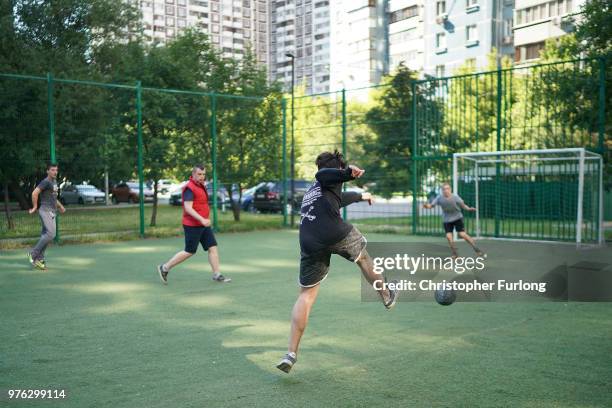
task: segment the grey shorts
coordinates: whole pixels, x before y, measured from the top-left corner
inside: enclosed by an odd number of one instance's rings
[[[353,227],[346,237],[337,243],[330,246],[320,251],[312,253],[301,253],[299,284],[303,287],[311,287],[315,286],[325,279],[329,271],[330,259],[332,254],[337,254],[352,262],[356,262],[367,243],[367,240],[357,228]]]

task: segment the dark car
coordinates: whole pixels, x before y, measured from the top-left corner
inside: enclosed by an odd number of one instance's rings
[[[121,202],[134,203],[139,202],[139,191],[140,193],[139,183],[133,182],[126,182],[117,184],[111,191],[113,204],[117,204]],[[154,194],[152,190],[145,188],[144,191],[144,201],[153,201]]]
[[[256,190],[254,196],[253,205],[256,210],[260,212],[282,212],[283,201],[284,197],[283,192],[283,181],[275,181],[273,182],[267,182]],[[295,197],[292,199],[291,186],[291,180],[286,180],[287,196],[287,202],[295,212],[299,211],[303,197],[312,183],[304,180],[295,180]]]
[[[253,204],[254,200],[254,197],[256,190],[266,184],[265,182],[261,182],[255,186],[245,190],[242,192],[242,196],[241,207],[243,211],[254,212],[255,208]]]

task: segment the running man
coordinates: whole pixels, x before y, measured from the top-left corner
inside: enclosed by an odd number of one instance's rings
[[[212,279],[217,282],[231,282],[230,278],[223,276],[220,271],[217,243],[212,230],[210,218],[209,197],[205,184],[206,174],[204,165],[198,164],[193,167],[191,176],[187,184],[183,187],[182,194],[183,216],[182,221],[185,237],[185,249],[177,253],[167,262],[158,266],[157,271],[163,283],[167,284],[169,271],[195,254],[199,244],[208,252],[208,260],[211,266],[213,274]]]
[[[342,183],[361,177],[365,171],[355,166],[346,164],[341,153],[335,151],[334,153],[324,152],[317,157],[316,164],[319,169],[315,176],[316,180],[305,195],[301,204],[300,239],[301,257],[299,278],[300,292],[293,308],[288,352],[277,365],[278,369],[288,373],[296,362],[299,343],[306,327],[310,311],[316,299],[322,281],[327,277],[331,255],[336,254],[358,265],[365,279],[371,284],[385,278],[374,272],[373,262],[365,248],[367,242],[364,236],[352,225],[343,221],[339,209],[359,201],[368,201],[371,205],[372,199],[370,193],[342,192]],[[378,293],[387,309],[393,308],[399,292],[382,288]]]
[[[39,183],[32,193],[32,207],[29,211],[29,214],[33,214],[38,211],[42,226],[41,238],[28,254],[28,259],[31,265],[36,268],[42,270],[47,270],[45,256],[45,252],[48,246],[54,239],[56,235],[56,210],[59,209],[60,213],[64,213],[65,209],[61,203],[57,200],[58,188],[56,179],[58,172],[58,165],[50,162],[47,166],[47,177]]]
[[[431,203],[423,204],[423,208],[430,209],[437,205],[441,207],[443,214],[443,225],[449,245],[451,249],[453,258],[459,257],[454,243],[453,236],[453,231],[457,232],[459,236],[472,246],[477,256],[483,256],[484,254],[476,245],[474,240],[464,231],[463,215],[461,209],[468,211],[476,211],[476,208],[467,206],[461,198],[457,194],[453,194],[449,183],[442,184],[442,194],[437,196]]]

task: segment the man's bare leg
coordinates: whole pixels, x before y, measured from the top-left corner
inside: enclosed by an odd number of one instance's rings
[[[482,256],[483,252],[477,247],[473,238],[468,234],[464,231],[462,231],[458,233],[458,235],[471,245],[477,255]]]
[[[310,312],[318,294],[320,283],[312,287],[302,287],[297,300],[292,311],[292,317],[291,330],[289,340],[288,353],[297,353],[301,338],[305,330],[308,320]]]
[[[183,262],[189,258],[194,255],[194,254],[184,251],[180,251],[174,255],[171,259],[164,264],[162,265],[166,271],[168,271],[177,265]]]
[[[377,281],[382,280],[384,283],[384,279],[382,274],[378,274],[374,272],[373,260],[367,251],[363,249],[359,257],[356,261],[357,265],[360,267],[362,274],[369,284],[372,285]],[[390,294],[388,289],[385,288],[377,290],[377,292],[382,300],[383,304],[387,304],[390,299]]]
[[[217,246],[213,246],[208,249],[208,260],[212,270],[213,274],[219,274],[220,267],[219,264],[219,259],[218,250]]]
[[[458,255],[455,245],[454,246],[453,233],[451,232],[445,234],[448,241],[449,245],[451,249],[453,259],[454,257],[455,259]]]

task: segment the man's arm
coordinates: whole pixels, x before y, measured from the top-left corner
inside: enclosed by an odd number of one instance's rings
[[[462,198],[456,195],[457,202],[461,208],[467,211],[476,211],[476,208],[467,206],[462,199]]]
[[[315,178],[320,182],[322,186],[326,186],[330,185],[349,181],[355,179],[352,175],[352,170],[348,167],[345,169],[341,169],[325,168],[320,170],[316,173]]]
[[[425,202],[427,203],[423,204],[423,208],[427,209],[431,209],[432,208],[436,205],[437,205],[438,199],[439,196],[436,196],[436,198],[430,202]]]
[[[361,193],[353,192],[342,192],[341,196],[341,200],[340,207],[345,207],[353,203],[358,202],[362,200],[362,195]]]
[[[66,211],[64,206],[63,206],[59,200],[57,200],[56,203],[57,210],[58,208],[61,214],[65,213],[65,211]]]
[[[185,201],[183,204],[184,207],[186,212],[191,216],[196,219],[204,226],[209,227],[211,224],[210,220],[203,217],[199,214],[193,209],[193,201]]]
[[[32,195],[32,207],[29,211],[30,214],[32,214],[37,211],[38,207],[38,198],[41,191],[42,190],[38,187],[37,187],[33,190]]]

